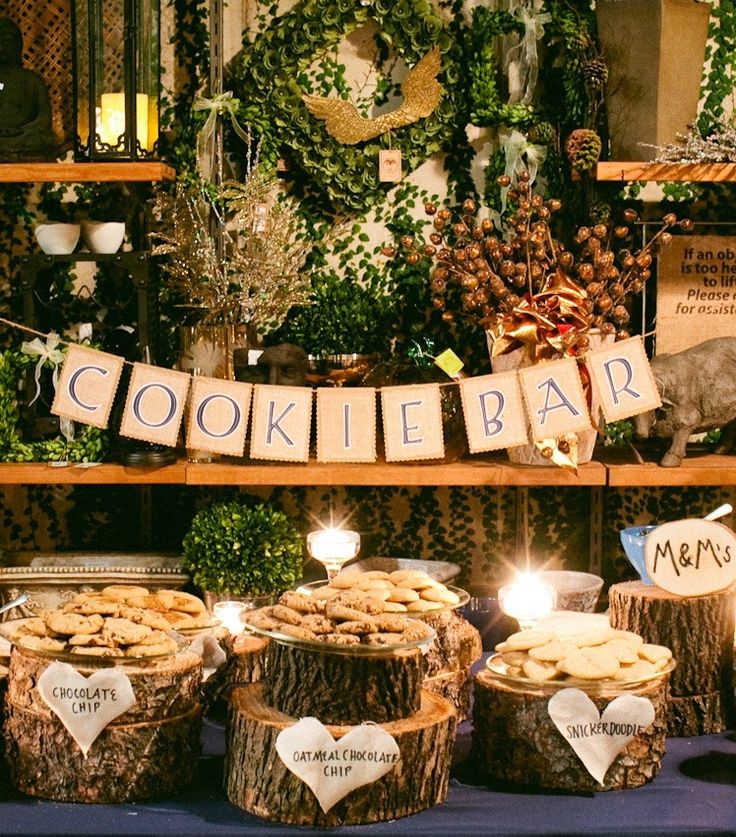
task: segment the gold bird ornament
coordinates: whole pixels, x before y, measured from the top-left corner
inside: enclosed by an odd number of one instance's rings
[[[442,88],[436,78],[441,68],[441,59],[439,47],[434,47],[409,70],[401,85],[403,102],[391,112],[372,118],[362,117],[352,102],[333,97],[324,97],[305,94],[302,98],[311,114],[324,122],[327,130],[338,142],[351,145],[372,139],[388,131],[411,124],[430,115],[437,108]]]

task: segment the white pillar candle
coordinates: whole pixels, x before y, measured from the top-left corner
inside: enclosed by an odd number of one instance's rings
[[[213,604],[213,615],[228,631],[234,637],[240,635],[244,629],[244,624],[241,617],[243,612],[249,608],[246,603],[238,601],[222,601]]]
[[[123,93],[103,93],[101,96],[98,123],[98,132],[101,141],[112,146],[116,146],[119,138],[125,131],[125,97]],[[138,93],[136,97],[136,137],[142,148],[146,150],[152,150],[152,146],[149,136],[149,98],[146,94]]]
[[[499,606],[505,614],[514,618],[522,625],[527,625],[548,614],[554,609],[556,594],[553,588],[542,583],[539,577],[532,573],[525,573],[519,575],[516,581],[499,589]]]

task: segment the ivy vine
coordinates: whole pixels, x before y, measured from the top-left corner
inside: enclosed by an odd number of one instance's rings
[[[35,357],[16,350],[8,350],[0,354],[0,461],[9,462],[56,461],[87,462],[100,462],[106,449],[107,433],[90,425],[82,425],[74,439],[69,442],[62,436],[36,441],[23,440],[18,403],[19,398],[18,385],[23,371],[31,368],[38,361]]]
[[[247,43],[233,67],[229,84],[243,104],[240,117],[262,135],[262,157],[274,163],[285,149],[291,167],[309,181],[310,186],[325,195],[337,211],[362,211],[383,200],[391,185],[380,183],[378,177],[378,153],[383,147],[401,150],[404,171],[411,171],[436,152],[448,146],[462,117],[462,100],[458,83],[460,76],[460,46],[428,0],[367,0],[359,4],[352,0],[303,0],[279,17],[251,43]],[[437,109],[426,118],[358,146],[342,145],[332,138],[322,123],[311,116],[301,98],[308,68],[353,31],[372,20],[378,25],[379,56],[393,50],[409,65],[413,65],[436,44],[442,52],[442,68],[439,78],[443,92]]]

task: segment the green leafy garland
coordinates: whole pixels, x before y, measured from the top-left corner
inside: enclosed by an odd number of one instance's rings
[[[16,350],[8,350],[0,354],[0,461],[9,462],[54,461],[101,462],[106,446],[107,433],[91,425],[83,425],[81,431],[70,443],[61,435],[52,439],[37,441],[24,441],[22,437],[18,407],[18,383],[21,373],[35,365],[37,361],[35,357]]]
[[[336,210],[361,211],[383,200],[392,184],[381,184],[378,179],[378,153],[381,148],[401,149],[404,171],[413,171],[419,164],[451,143],[457,123],[463,120],[460,87],[460,46],[428,0],[366,0],[360,3],[349,0],[302,0],[251,42],[246,44],[234,67],[229,85],[244,104],[240,117],[261,134],[263,140],[262,157],[274,163],[283,149],[288,150],[290,167],[296,168],[312,187],[325,194]],[[378,26],[377,40],[385,49],[392,48],[408,65],[413,65],[436,44],[440,46],[443,66],[439,78],[443,91],[437,110],[427,118],[359,146],[342,145],[332,138],[322,123],[311,116],[302,101],[309,66],[342,41],[346,35],[372,19]]]

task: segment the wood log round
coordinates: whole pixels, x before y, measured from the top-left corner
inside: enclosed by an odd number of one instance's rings
[[[272,641],[268,645],[267,676],[263,682],[263,700],[278,711],[294,717],[312,716],[327,724],[356,724],[365,721],[386,722],[408,717],[419,710],[424,660],[420,649],[413,648],[377,653],[336,653],[330,650],[303,648]]]
[[[180,790],[194,779],[200,747],[201,716],[198,704],[186,714],[168,719],[121,726],[110,724],[98,737],[85,758],[77,744],[60,721],[42,716],[6,701],[6,753],[13,785],[17,790],[32,796],[66,802],[113,803],[136,801]]]
[[[263,701],[262,683],[232,689],[225,774],[227,795],[232,803],[264,819],[296,825],[325,826],[360,824],[390,820],[415,813],[442,802],[446,798],[456,722],[454,710],[447,700],[423,690],[420,708],[412,717],[383,724],[382,728],[396,739],[400,752],[400,760],[392,770],[376,781],[355,789],[324,814],[309,786],[286,768],[275,751],[275,739],[282,730],[297,720],[273,709]],[[348,732],[351,726],[327,726],[331,736],[338,739]]]
[[[202,673],[202,659],[192,652],[182,651],[174,656],[163,659],[124,665],[123,670],[130,680],[137,703],[115,721],[119,724],[129,724],[145,721],[153,721],[187,713],[195,705],[199,704]],[[37,681],[51,662],[50,658],[14,646],[11,656],[8,680],[8,699],[17,707],[26,708],[43,717],[56,717],[37,690]],[[89,676],[101,667],[83,661],[73,666],[82,676]]]
[[[734,608],[736,601],[736,588],[700,597],[678,597],[656,586],[633,581],[613,585],[609,591],[609,617],[613,627],[633,631],[644,637],[645,641],[667,646],[672,650],[677,666],[671,675],[670,688],[673,699],[669,715],[668,734],[686,736],[718,732],[728,729],[734,720],[733,679],[734,647]]]
[[[426,655],[426,676],[431,677],[441,673],[468,668],[482,656],[482,641],[478,630],[454,610],[449,610],[433,615],[431,611],[423,616],[422,620],[436,631],[437,636]]]
[[[232,657],[228,661],[228,679],[232,685],[253,683],[261,680],[264,676],[266,668],[268,639],[247,634],[243,634],[234,641]]]
[[[469,666],[460,669],[438,673],[430,677],[424,677],[423,688],[441,696],[450,701],[457,713],[458,722],[464,720],[468,717],[473,677]]]
[[[602,785],[593,779],[568,743],[556,728],[548,713],[548,703],[555,690],[552,686],[528,687],[508,682],[486,669],[477,674],[474,682],[473,731],[472,754],[483,770],[492,778],[531,786],[580,792],[623,789],[637,787],[651,780],[659,770],[665,750],[667,693],[667,674],[646,683],[626,689],[616,686],[609,688],[603,685],[589,691],[589,696],[600,712],[619,694],[626,693],[651,699],[655,711],[655,720],[649,728],[632,739],[618,755],[608,770]]]
[[[5,707],[6,754],[12,781],[17,789],[30,795],[67,802],[117,803],[144,799],[178,790],[194,779],[200,746],[201,714],[199,695],[201,676],[201,658],[190,652],[182,652],[172,658],[125,666],[137,701],[132,708],[109,724],[92,744],[85,758],[79,746],[39,694],[36,685],[38,678],[50,663],[49,659],[15,648],[12,653]],[[74,667],[86,677],[100,668],[88,664]]]

